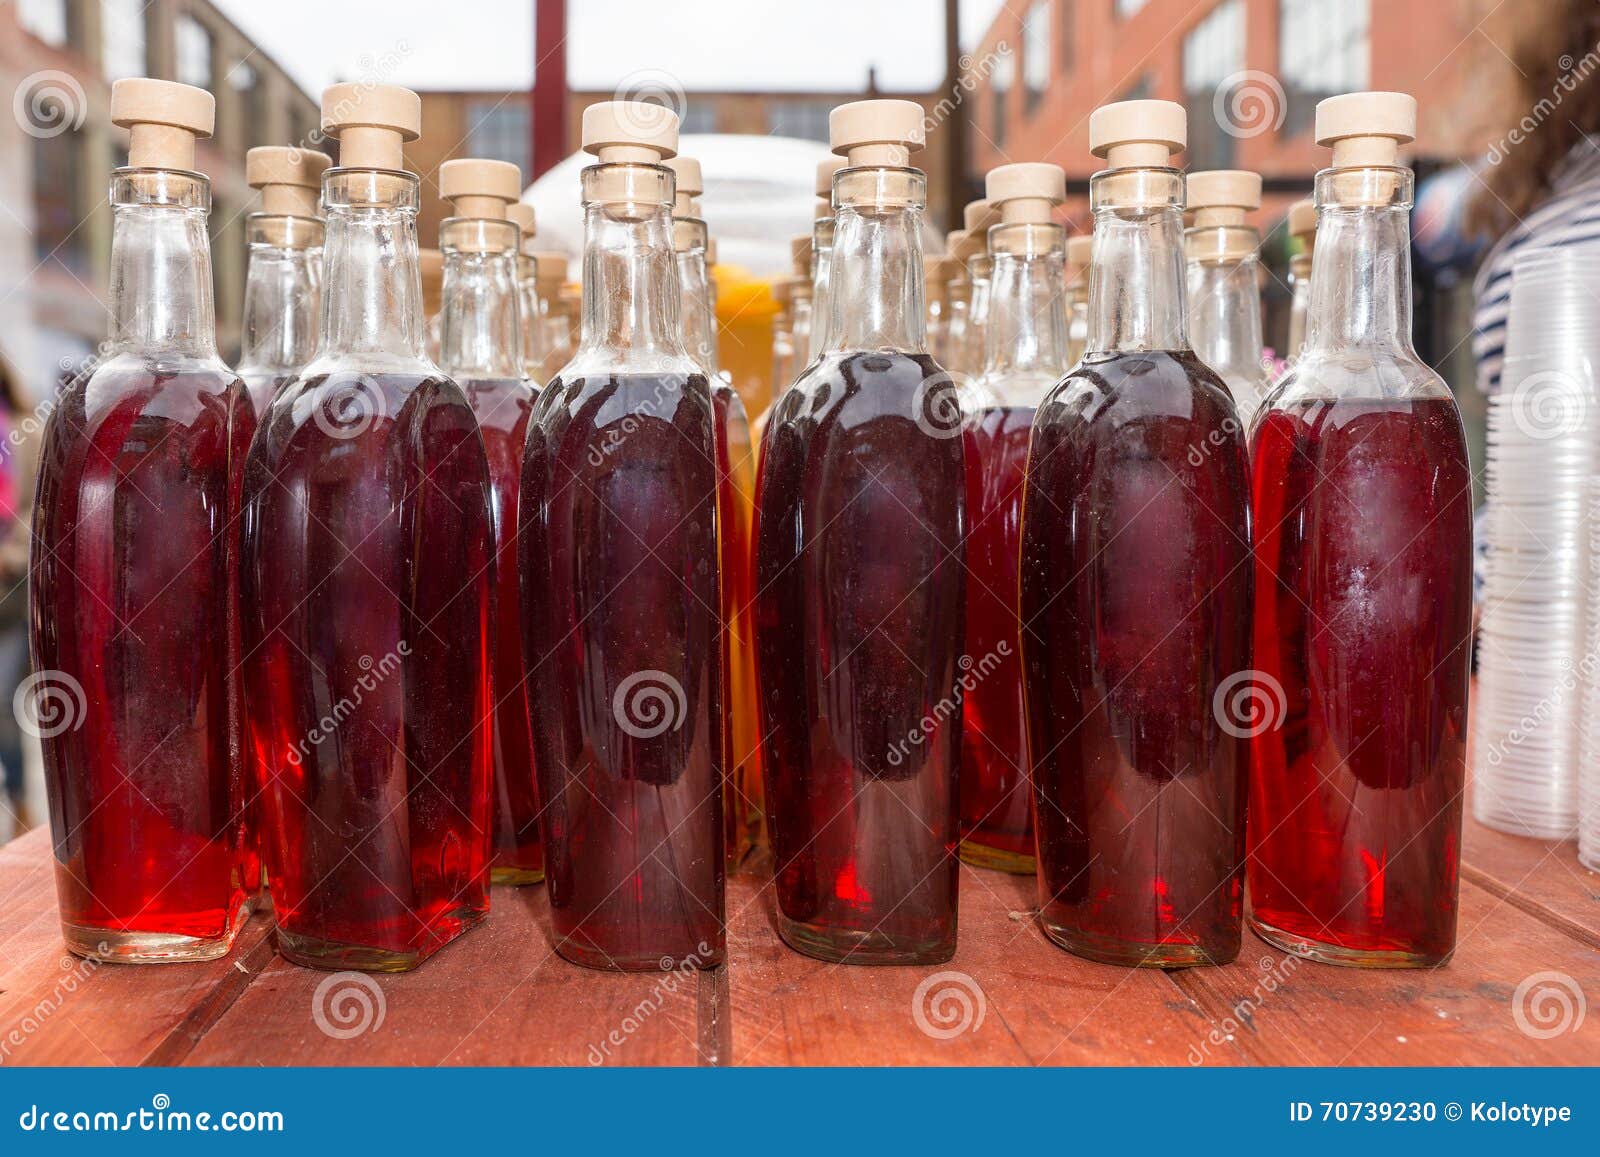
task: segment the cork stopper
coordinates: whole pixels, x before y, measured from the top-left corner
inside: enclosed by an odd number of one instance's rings
[[[846,103],[831,110],[829,119],[830,143],[833,152],[844,158],[848,166],[907,167],[911,154],[923,148],[925,141],[924,111],[921,105],[911,101],[891,99],[873,99]]]
[[[1065,173],[1059,166],[1046,163],[1015,163],[997,167],[988,173],[986,179],[986,201],[973,203],[993,206],[1003,224],[1033,223],[1044,224],[1052,222],[1052,209],[1065,201]]]
[[[506,220],[508,207],[519,200],[522,188],[520,169],[514,164],[498,160],[457,158],[445,161],[439,169],[438,182],[441,197],[450,202],[454,217],[496,220]]]
[[[1333,149],[1332,168],[1375,167],[1396,167],[1399,147],[1416,139],[1417,101],[1408,94],[1393,92],[1361,92],[1330,97],[1319,102],[1316,109],[1315,133],[1318,144]]]
[[[423,248],[419,250],[419,265],[425,313],[430,315],[438,311],[442,299],[443,253],[440,249]]]
[[[582,147],[604,164],[638,164],[659,165],[677,155],[680,116],[675,112],[657,103],[636,101],[611,101],[593,104],[584,109],[582,116]]]
[[[1211,170],[1188,173],[1186,180],[1186,207],[1194,216],[1194,226],[1200,228],[1223,227],[1241,227],[1246,225],[1248,213],[1260,208],[1263,181],[1259,174],[1241,170]]]
[[[519,200],[506,207],[505,218],[518,226],[520,236],[519,251],[526,256],[534,256],[533,245],[537,235],[535,208]]]
[[[982,234],[974,234],[964,230],[957,230],[947,234],[947,251],[950,256],[963,264],[978,256],[986,254],[986,237]]]
[[[247,150],[245,166],[247,184],[261,192],[261,212],[269,215],[314,218],[318,216],[318,203],[322,174],[331,164],[330,158],[322,152],[283,146],[262,146]]]
[[[1288,231],[1291,237],[1305,244],[1308,248],[1315,235],[1317,222],[1316,210],[1314,201],[1308,198],[1291,204],[1288,214]]]
[[[1082,234],[1068,237],[1066,247],[1066,279],[1069,286],[1086,294],[1090,267],[1092,262],[1093,242],[1093,234]]]
[[[814,193],[819,200],[826,201],[831,205],[832,184],[835,174],[847,164],[842,156],[830,156],[818,162],[816,167]]]
[[[536,278],[539,294],[544,297],[550,297],[556,295],[567,278],[568,260],[564,253],[552,251],[539,251],[532,254],[536,264]]]
[[[831,198],[817,198],[814,204],[813,221],[819,221],[831,219],[834,215],[834,211]]]
[[[1131,100],[1100,106],[1091,113],[1089,125],[1090,146],[1093,154],[1104,159],[1109,169],[1166,167],[1171,157],[1186,147],[1186,115],[1183,106],[1173,102],[1157,100]]]
[[[681,155],[668,158],[665,163],[675,174],[675,194],[673,210],[673,217],[696,218],[701,217],[697,199],[704,191],[702,169],[698,160]]]
[[[965,206],[963,213],[963,226],[968,233],[982,235],[990,228],[1000,222],[1000,214],[989,198],[974,201]]]
[[[129,130],[128,167],[195,171],[195,140],[212,135],[215,119],[215,100],[211,94],[200,88],[149,78],[126,78],[113,82],[110,104],[111,119],[115,125]]]
[[[355,82],[331,85],[323,91],[321,106],[321,130],[340,140],[340,165],[344,168],[404,171],[403,144],[419,138],[421,126],[421,102],[416,93],[399,86]]]
[[[812,277],[812,238],[808,235],[801,235],[792,238],[790,244],[792,265],[796,276],[808,279]]]
[[[772,295],[779,304],[781,308],[785,308],[792,299],[794,280],[788,277],[779,277],[772,282],[771,289]]]

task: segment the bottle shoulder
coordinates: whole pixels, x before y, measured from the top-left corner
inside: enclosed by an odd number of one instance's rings
[[[1116,423],[1165,419],[1207,423],[1238,422],[1237,407],[1224,380],[1189,350],[1120,352],[1085,355],[1048,395],[1040,409],[1040,423],[1076,416],[1088,421]]]

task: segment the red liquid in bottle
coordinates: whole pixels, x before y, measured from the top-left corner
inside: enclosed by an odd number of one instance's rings
[[[962,554],[966,524],[963,443],[958,430],[928,432],[915,415],[955,413],[960,408],[950,378],[926,355],[870,351],[827,360],[780,400],[765,437],[757,559],[757,641],[769,830],[775,861],[780,933],[792,947],[820,958],[858,963],[935,963],[954,954],[957,920],[957,782],[962,713],[957,692],[966,596]]]
[[[258,423],[264,419],[268,408],[280,391],[297,379],[298,374],[264,373],[241,372],[240,377],[244,382],[252,402],[253,409]]]
[[[50,421],[41,453],[31,569],[34,675],[30,716],[37,715],[50,805],[59,901],[67,947],[80,954],[142,959],[204,960],[227,953],[259,879],[243,819],[250,790],[237,757],[238,527],[240,467],[256,424],[244,386],[227,371],[157,372],[117,359],[65,391]]]
[[[542,881],[544,864],[538,829],[539,810],[534,771],[527,689],[523,685],[524,672],[516,545],[520,475],[528,420],[537,394],[522,380],[467,380],[459,383],[478,420],[489,466],[491,506],[494,520],[496,561],[491,614],[491,637],[493,676],[494,851],[490,874],[494,883],[527,884]]]
[[[413,967],[487,914],[490,837],[490,591],[494,543],[487,469],[476,419],[457,386],[441,378],[337,372],[298,383],[274,405],[251,451],[246,473],[247,515],[243,583],[253,743],[271,775],[269,864],[282,953],[311,966],[392,970]]]
[[[1249,882],[1251,922],[1274,942],[1334,962],[1425,965],[1446,960],[1454,947],[1464,769],[1471,614],[1471,487],[1464,438],[1453,399],[1311,401],[1265,412],[1254,436],[1256,555],[1255,660],[1265,707],[1283,721],[1253,737]]]
[[[546,873],[557,950],[568,959],[597,968],[656,971],[668,959],[707,969],[721,963],[724,955],[724,674],[718,559],[716,433],[711,392],[703,375],[629,375],[558,379],[547,387],[530,428],[523,468],[519,545],[529,697],[543,815]]]
[[[1021,557],[1021,606],[1030,752],[1035,793],[1042,923],[1053,940],[1077,954],[1112,963],[1176,966],[1231,961],[1240,946],[1247,744],[1222,726],[1213,698],[1229,677],[1250,667],[1251,569],[1247,451],[1225,386],[1188,351],[1090,355],[1040,409],[1033,428]]]
[[[976,865],[1029,874],[1035,870],[1031,794],[1026,765],[1017,593],[1022,498],[1034,406],[999,406],[986,409],[966,432],[968,500],[966,650],[964,676],[972,685],[963,698],[964,719],[960,791],[961,858]]]

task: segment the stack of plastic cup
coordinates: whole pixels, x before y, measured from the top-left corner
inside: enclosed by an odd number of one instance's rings
[[[1578,777],[1578,797],[1579,813],[1578,834],[1580,862],[1591,869],[1600,870],[1600,677],[1591,676],[1584,680],[1580,725],[1580,761]],[[1600,654],[1600,474],[1591,480],[1588,495],[1589,539],[1588,577],[1589,581],[1588,617],[1586,644],[1588,654]]]
[[[1476,707],[1474,755],[1474,813],[1479,821],[1500,830],[1544,838],[1571,838],[1576,834],[1578,777],[1585,697],[1600,678],[1600,652],[1590,646],[1590,481],[1600,463],[1600,245],[1524,251],[1515,261],[1501,390],[1488,407],[1488,498],[1486,583],[1479,641],[1479,695]]]

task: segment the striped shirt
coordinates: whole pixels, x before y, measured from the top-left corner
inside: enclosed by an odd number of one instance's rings
[[[1495,243],[1478,270],[1474,285],[1475,302],[1473,344],[1478,386],[1485,395],[1495,394],[1500,387],[1514,258],[1525,246],[1552,247],[1600,239],[1600,138],[1590,136],[1580,140],[1556,170],[1548,196]]]

